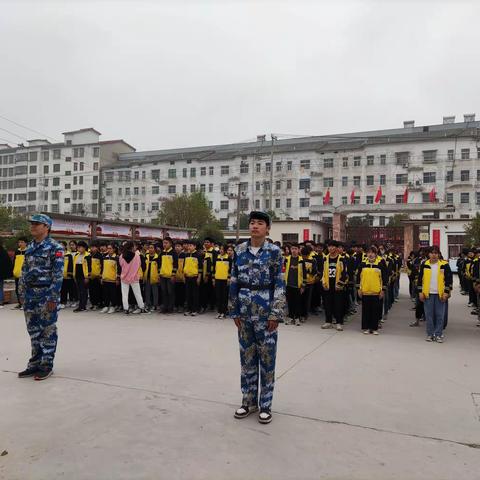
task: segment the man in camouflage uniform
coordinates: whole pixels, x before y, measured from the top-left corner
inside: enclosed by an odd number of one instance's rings
[[[274,386],[278,322],[283,321],[285,314],[285,285],[282,270],[283,264],[282,253],[279,247],[266,241],[270,226],[270,218],[265,212],[251,212],[249,220],[250,240],[236,247],[236,257],[232,269],[229,300],[230,315],[237,325],[240,348],[241,372],[241,388],[243,396],[242,406],[235,411],[235,418],[245,418],[260,407],[259,423],[270,423],[272,419],[271,408]],[[258,398],[258,384],[260,380],[260,395]]]
[[[57,331],[56,324],[60,299],[60,293],[63,279],[64,253],[63,247],[49,236],[52,220],[47,215],[37,214],[30,218],[30,229],[33,239],[25,251],[25,257],[19,284],[19,293],[24,309],[27,328],[31,341],[32,355],[28,363],[27,369],[18,374],[20,378],[35,376],[35,380],[44,380],[52,374],[53,364],[57,343]]]

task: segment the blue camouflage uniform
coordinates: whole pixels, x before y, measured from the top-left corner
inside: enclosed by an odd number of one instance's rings
[[[250,240],[236,247],[236,257],[233,267],[230,281],[229,304],[230,318],[239,318],[242,322],[238,332],[241,366],[241,389],[243,396],[242,406],[255,407],[259,404],[260,410],[271,410],[275,378],[275,368],[277,341],[277,331],[269,332],[267,328],[269,320],[283,321],[285,314],[285,285],[282,272],[283,262],[281,251],[276,245],[265,242],[259,250],[256,255],[250,250]],[[258,387],[259,379],[261,384],[260,398],[258,398]]]
[[[27,328],[31,340],[32,354],[27,367],[48,370],[52,370],[57,343],[57,330],[56,323],[58,315],[58,306],[60,302],[60,293],[63,280],[64,251],[61,245],[48,236],[41,242],[32,241],[27,247],[21,276],[19,280],[19,294],[22,299]],[[57,307],[52,313],[47,310],[48,301],[56,302]]]

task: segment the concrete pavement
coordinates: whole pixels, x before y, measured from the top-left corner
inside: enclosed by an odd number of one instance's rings
[[[423,329],[409,327],[411,304],[404,289],[379,337],[361,335],[358,314],[342,332],[320,330],[321,317],[314,317],[301,327],[281,325],[280,330],[273,423],[263,427],[254,416],[241,421],[233,419],[233,410],[239,406],[239,357],[235,326],[228,320],[215,320],[211,314],[194,317],[150,315],[132,316],[60,312],[59,343],[54,376],[45,382],[17,378],[15,372],[24,369],[30,347],[22,312],[0,309],[0,455],[0,478],[11,479],[314,479],[475,479],[480,471],[480,375],[480,331],[457,288],[451,301],[449,325],[445,344],[425,343]]]

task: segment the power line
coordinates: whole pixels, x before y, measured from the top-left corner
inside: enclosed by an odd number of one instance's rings
[[[25,129],[41,135],[47,138],[49,138],[55,141],[56,141],[56,139],[50,136],[31,128],[14,121],[4,116],[0,115],[0,119],[1,118],[13,124]]]
[[[17,133],[15,133],[11,131],[0,127],[0,130],[4,131],[19,138],[23,140],[28,141],[26,138],[16,134]]]

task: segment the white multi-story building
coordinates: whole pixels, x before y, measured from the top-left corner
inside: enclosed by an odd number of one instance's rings
[[[118,154],[136,151],[123,140],[99,141],[100,134],[93,127],[64,133],[64,143],[51,143],[44,139],[29,140],[26,145],[20,145],[14,148],[7,145],[0,145],[0,200],[2,205],[11,206],[19,213],[42,211],[77,214],[96,216],[99,209],[100,170],[116,162]]]
[[[480,124],[473,115],[465,115],[464,121],[455,123],[454,117],[444,117],[443,124],[415,127],[413,122],[404,122],[404,128],[327,136],[309,137],[271,141],[259,136],[257,142],[129,153],[119,155],[119,161],[104,170],[104,213],[106,217],[145,222],[155,218],[163,200],[179,194],[199,191],[204,192],[213,210],[225,228],[231,228],[236,221],[238,191],[240,210],[245,213],[252,209],[273,210],[280,219],[304,220],[308,219],[330,221],[331,215],[324,207],[325,198],[329,189],[330,204],[336,206],[353,202],[357,204],[374,204],[377,193],[381,190],[378,210],[369,217],[373,225],[385,225],[390,214],[382,214],[382,204],[402,204],[407,193],[408,203],[425,204],[425,212],[410,216],[414,218],[471,218],[480,203]],[[427,211],[433,197],[439,202],[455,206],[455,212],[435,213]]]

